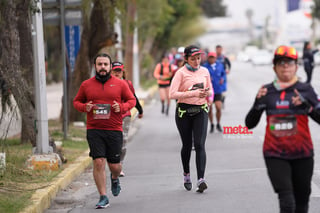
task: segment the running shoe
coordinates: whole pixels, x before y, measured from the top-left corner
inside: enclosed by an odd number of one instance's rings
[[[186,174],[185,176],[184,174],[184,186],[186,190],[190,191],[192,188],[192,183],[190,178],[190,174]]]
[[[114,196],[118,196],[120,194],[121,190],[121,188],[119,178],[113,179],[112,178],[112,174],[110,175],[111,177],[111,189],[112,193]]]
[[[122,171],[121,170],[119,177],[124,177],[125,175],[126,174]]]
[[[204,179],[202,178],[201,177],[198,181],[197,185],[197,189],[196,192],[202,193],[208,188],[206,183]]]
[[[211,124],[210,127],[210,133],[213,133],[214,131],[214,124]]]
[[[109,201],[106,195],[101,195],[100,198],[99,202],[96,204],[96,209],[101,209],[105,208],[109,206]]]
[[[220,132],[222,132],[222,129],[219,123],[217,125],[217,130]]]

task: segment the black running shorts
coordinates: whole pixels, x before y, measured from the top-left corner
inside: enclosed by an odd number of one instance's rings
[[[168,84],[158,84],[159,88],[166,88],[170,87],[170,83]]]
[[[214,94],[214,102],[218,101],[222,101],[222,94]]]
[[[87,132],[87,140],[89,145],[90,151],[89,156],[93,158],[93,159],[100,158],[106,158],[108,163],[120,163],[120,157],[123,139],[123,135],[122,131],[101,130],[97,129],[88,129]]]

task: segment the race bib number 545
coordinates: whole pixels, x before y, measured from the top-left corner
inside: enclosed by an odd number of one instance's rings
[[[95,104],[93,107],[93,118],[96,119],[109,119],[110,117],[110,113],[111,105],[109,104]]]

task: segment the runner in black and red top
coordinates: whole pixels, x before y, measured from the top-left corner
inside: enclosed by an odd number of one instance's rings
[[[320,124],[320,103],[314,90],[309,84],[299,82],[296,73],[298,69],[297,60],[297,52],[294,48],[286,46],[281,46],[276,49],[273,61],[275,73],[277,77],[275,81],[262,87],[258,93],[253,106],[246,117],[246,124],[249,129],[255,127],[258,123],[264,110],[266,111],[267,117],[267,123],[263,149],[264,157],[269,177],[275,191],[278,195],[280,208],[280,213],[308,213],[308,208],[309,198],[311,191],[311,180],[313,172],[314,163],[313,156],[314,155],[313,146],[308,124],[308,116]]]

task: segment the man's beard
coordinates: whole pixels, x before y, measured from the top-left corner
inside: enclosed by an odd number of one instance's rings
[[[95,78],[102,83],[104,83],[110,78],[111,74],[111,72],[107,72],[107,70],[103,69],[101,69],[99,73],[96,69],[96,73]],[[105,71],[106,73],[106,75],[101,75],[100,73],[101,71]]]

